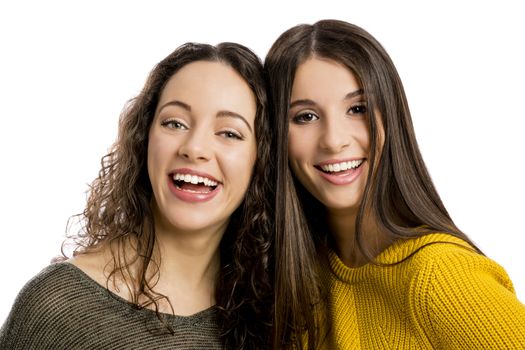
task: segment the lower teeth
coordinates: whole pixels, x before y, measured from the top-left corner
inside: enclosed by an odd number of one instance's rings
[[[174,183],[177,188],[183,191],[189,192],[192,193],[208,193],[214,190],[217,186],[206,186],[202,185],[203,189],[203,191],[195,190],[193,189],[183,188],[183,186],[185,183],[184,181],[176,180],[175,179]]]

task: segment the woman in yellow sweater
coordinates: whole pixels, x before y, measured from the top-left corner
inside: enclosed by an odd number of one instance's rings
[[[485,256],[453,222],[434,187],[419,151],[404,90],[396,69],[383,47],[367,31],[346,22],[326,20],[310,25],[298,25],[283,33],[271,48],[266,60],[277,132],[277,226],[275,347],[282,348],[290,346],[337,349],[525,349],[525,306],[517,299],[511,282],[502,267]]]

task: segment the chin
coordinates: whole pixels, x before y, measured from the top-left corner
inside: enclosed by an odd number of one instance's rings
[[[342,210],[355,211],[359,210],[360,203],[360,199],[358,200],[348,200],[348,198],[345,198],[345,200],[326,199],[322,202],[325,207],[330,210]]]
[[[170,217],[165,217],[163,221],[168,231],[172,231],[176,233],[178,231],[186,232],[199,231],[211,229],[215,227],[218,229],[225,220],[222,218],[218,218],[210,217],[210,212],[204,212],[200,210],[191,210],[188,214],[183,211],[178,212],[177,214]]]
[[[173,225],[175,231],[179,230],[184,231],[192,231],[196,232],[199,231],[213,229],[214,227],[218,227],[221,225],[220,224],[216,222],[204,221],[193,221],[183,220],[185,221],[180,221],[175,224],[177,225]]]

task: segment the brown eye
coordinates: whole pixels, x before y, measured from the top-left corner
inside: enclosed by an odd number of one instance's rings
[[[307,113],[303,113],[296,115],[298,116],[293,117],[292,121],[297,124],[306,124],[314,121],[319,119],[319,117],[313,113],[309,112],[305,112]]]
[[[366,114],[367,110],[367,107],[363,104],[358,104],[360,105],[355,105],[349,108],[347,112],[349,114]]]

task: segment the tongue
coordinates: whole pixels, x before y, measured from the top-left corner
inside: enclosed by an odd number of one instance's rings
[[[180,186],[181,189],[186,191],[195,192],[201,192],[203,193],[210,192],[212,187],[206,186],[203,184],[194,184],[183,182]]]

